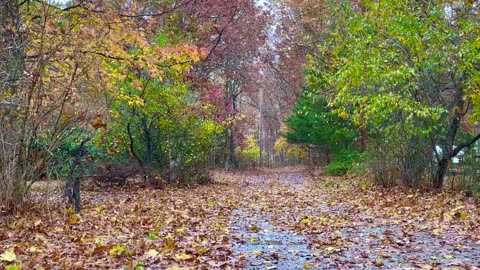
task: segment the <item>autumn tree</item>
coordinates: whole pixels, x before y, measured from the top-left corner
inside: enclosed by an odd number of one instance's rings
[[[22,81],[24,86],[16,92],[2,88],[2,104],[12,104],[6,111],[11,118],[2,117],[2,126],[12,127],[8,134],[11,141],[1,141],[15,147],[2,160],[2,169],[13,171],[2,178],[2,184],[17,183],[24,187],[58,169],[64,172],[57,175],[78,183],[67,182],[66,193],[71,200],[78,200],[79,189],[78,180],[82,173],[81,159],[92,147],[96,149],[93,156],[108,156],[109,147],[118,148],[118,143],[108,144],[103,148],[103,138],[117,137],[117,142],[126,143],[130,157],[138,161],[144,171],[154,161],[154,150],[169,155],[170,162],[203,168],[210,143],[223,128],[221,121],[217,122],[209,104],[203,103],[190,84],[192,64],[206,59],[208,51],[193,44],[176,20],[181,13],[178,8],[185,5],[155,5],[142,1],[127,3],[120,1],[78,1],[62,6],[42,1],[27,1],[19,5],[15,2],[2,4],[2,9],[17,11],[20,19],[1,16],[3,24],[11,30],[2,32],[2,42],[19,43],[18,38],[20,27],[25,38],[17,54],[13,49],[5,66],[12,70],[9,82]],[[10,207],[21,201],[26,189],[11,187],[2,196],[2,203]],[[18,193],[14,199],[10,191]],[[22,74],[22,78],[16,79],[16,74]],[[23,71],[23,54],[26,60]],[[21,63],[16,66],[10,63]]]
[[[400,167],[403,179],[410,184],[425,175],[425,169],[432,168],[431,175],[432,185],[438,189],[442,186],[449,162],[463,149],[475,143],[480,137],[477,133],[463,135],[461,127],[470,113],[475,120],[479,80],[478,5],[470,2],[451,3],[442,1],[432,1],[420,4],[412,4],[408,1],[364,1],[361,9],[344,2],[340,7],[329,6],[337,15],[337,19],[329,24],[326,39],[318,45],[321,58],[311,58],[310,62],[313,73],[306,78],[313,85],[317,85],[318,74],[328,74],[327,86],[319,89],[320,93],[330,97],[330,102],[340,116],[351,119],[360,127],[368,127],[376,145],[375,151],[392,150],[391,160],[394,165]],[[421,164],[414,159],[423,156],[423,164],[414,175],[409,164]]]
[[[293,113],[286,119],[285,123],[289,129],[284,135],[287,140],[293,143],[315,148],[324,154],[328,165],[327,172],[331,166],[336,168],[336,174],[342,174],[346,173],[354,160],[358,155],[359,146],[355,141],[357,137],[357,132],[354,125],[348,119],[344,119],[335,114],[333,109],[329,107],[326,98],[322,96],[318,96],[314,90],[305,87],[303,91],[297,99],[297,104],[293,109]]]
[[[197,66],[194,72],[198,75],[197,79],[204,82],[209,79],[212,83],[222,85],[224,113],[227,119],[231,120],[226,131],[226,154],[225,161],[227,166],[236,166],[235,149],[244,135],[237,124],[242,121],[239,116],[245,108],[240,105],[242,97],[257,94],[259,90],[257,86],[260,51],[266,41],[268,16],[264,14],[254,1],[223,1],[205,0],[196,2],[186,8],[186,12],[197,26],[192,29],[199,45],[206,47],[209,51],[207,59]],[[257,115],[249,115],[251,119]]]
[[[18,154],[20,150],[20,143],[18,135],[19,129],[18,122],[21,117],[15,112],[20,105],[17,97],[18,91],[24,80],[24,40],[21,28],[20,15],[20,5],[18,1],[13,0],[0,2],[0,146],[2,150],[0,154],[0,188],[2,191],[0,194],[0,203],[9,208],[21,199],[24,188],[23,182],[19,178],[21,174]]]

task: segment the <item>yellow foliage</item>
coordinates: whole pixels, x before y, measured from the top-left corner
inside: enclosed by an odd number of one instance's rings
[[[245,160],[246,161],[254,161],[259,158],[260,154],[260,149],[258,145],[256,140],[253,135],[248,135],[246,139],[246,142],[243,148],[239,147],[237,147],[236,151],[236,155],[241,159]]]
[[[275,142],[274,149],[276,156],[285,155],[287,159],[303,159],[307,157],[307,153],[305,149],[298,145],[288,143],[287,139],[283,137],[281,137]]]

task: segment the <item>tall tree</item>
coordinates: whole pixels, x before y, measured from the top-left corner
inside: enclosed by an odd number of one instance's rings
[[[473,113],[474,120],[478,104],[479,64],[479,11],[478,3],[464,2],[429,1],[419,4],[406,1],[363,1],[361,9],[353,4],[344,3],[338,7],[329,6],[337,15],[335,21],[329,22],[329,31],[324,41],[319,44],[320,59],[312,58],[310,62],[315,72],[306,79],[315,86],[319,74],[327,74],[328,85],[319,90],[331,97],[331,104],[341,116],[349,117],[360,126],[368,126],[373,134],[378,134],[379,142],[384,145],[390,143],[395,136],[402,136],[404,142],[410,140],[428,142],[431,153],[435,153],[435,172],[431,182],[436,189],[442,186],[450,159],[455,156],[464,148],[473,144],[480,138],[480,134],[475,133],[469,137],[461,136],[461,124],[467,120],[465,116]]]

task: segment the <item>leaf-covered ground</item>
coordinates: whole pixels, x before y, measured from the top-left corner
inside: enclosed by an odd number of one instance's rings
[[[0,269],[12,264],[25,269],[175,269],[368,269],[376,268],[389,269],[421,268],[426,269],[477,269],[480,265],[480,210],[469,199],[450,193],[419,192],[412,190],[381,189],[357,177],[337,177],[313,176],[300,168],[285,168],[232,173],[215,172],[216,183],[184,189],[157,190],[145,188],[111,189],[98,192],[85,192],[83,197],[84,209],[81,216],[76,216],[57,203],[42,200],[37,208],[14,217],[1,217],[0,230]]]

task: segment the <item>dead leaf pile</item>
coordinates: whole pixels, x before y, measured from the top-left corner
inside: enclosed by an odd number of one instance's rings
[[[216,183],[192,188],[158,190],[139,188],[119,188],[96,192],[84,192],[83,199],[84,208],[80,216],[62,207],[38,209],[12,217],[2,217],[0,225],[0,268],[15,269],[180,269],[331,269],[410,268],[433,269],[441,268],[474,269],[480,265],[480,213],[477,205],[462,196],[450,193],[421,192],[414,190],[384,189],[374,186],[364,187],[365,179],[346,177],[312,177],[301,168],[288,168],[281,170],[262,170],[231,173],[216,172]]]

